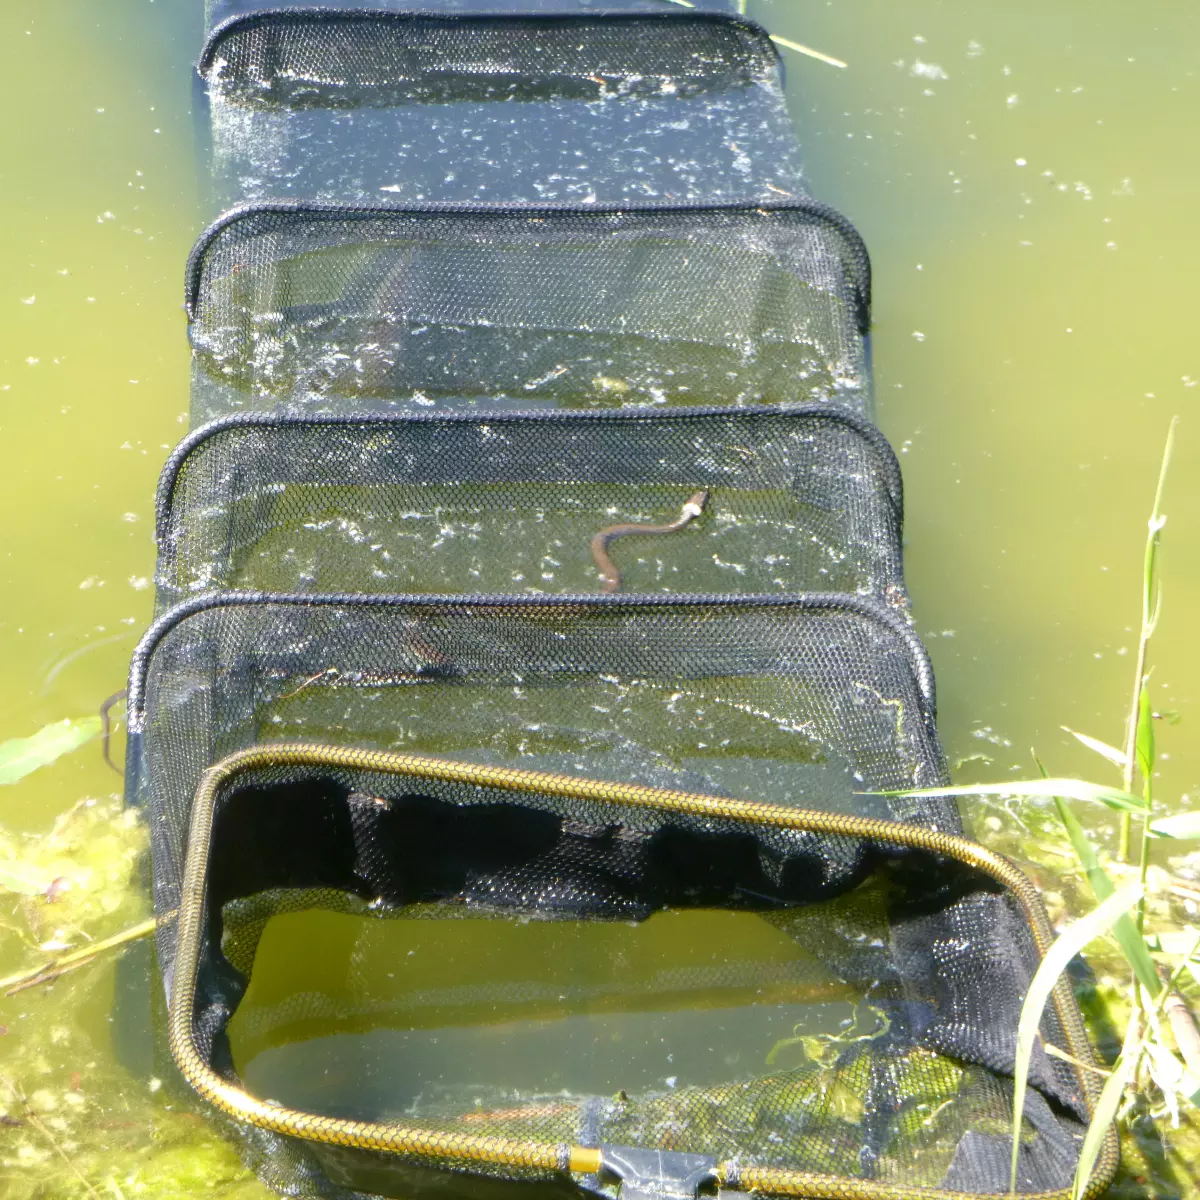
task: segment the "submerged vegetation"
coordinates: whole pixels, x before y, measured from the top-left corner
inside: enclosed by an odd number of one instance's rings
[[[7,976],[0,980],[0,1195],[17,1200],[46,1197],[173,1198],[199,1190],[216,1197],[263,1197],[269,1194],[240,1163],[236,1154],[168,1084],[170,1073],[150,1037],[149,895],[141,879],[147,844],[145,824],[117,800],[82,799],[38,836],[17,836],[0,829],[0,970]],[[22,739],[21,761],[28,765],[33,744],[44,765],[59,755],[49,753],[50,737]],[[54,743],[64,753],[73,739],[60,737]]]
[[[1174,714],[1154,712],[1149,693],[1149,645],[1159,619],[1162,591],[1158,568],[1160,541],[1166,518],[1161,505],[1177,425],[1174,420],[1168,432],[1143,555],[1141,620],[1133,690],[1122,749],[1075,730],[1065,730],[1121,772],[1121,786],[1050,777],[1035,753],[1040,779],[924,790],[913,795],[1050,797],[1079,872],[1086,879],[1093,906],[1065,929],[1029,987],[1018,1033],[1012,1172],[1014,1189],[1022,1102],[1039,1020],[1055,980],[1082,949],[1109,933],[1130,975],[1124,996],[1084,1006],[1111,1029],[1123,1028],[1114,1062],[1107,1071],[1074,1184],[1074,1196],[1084,1196],[1104,1132],[1115,1118],[1124,1122],[1130,1142],[1139,1132],[1138,1119],[1148,1115],[1157,1124],[1157,1165],[1167,1167],[1172,1134],[1186,1124],[1189,1144],[1200,1131],[1200,1034],[1190,996],[1200,994],[1200,924],[1172,920],[1171,900],[1185,902],[1187,916],[1195,915],[1200,892],[1165,870],[1152,871],[1153,847],[1158,840],[1200,840],[1200,812],[1175,812],[1162,817],[1154,792],[1157,758],[1156,721],[1171,721]],[[1106,866],[1069,802],[1099,803],[1119,815],[1117,859]],[[1125,1184],[1144,1182],[1127,1164]],[[1197,1166],[1194,1144],[1180,1162]],[[1100,954],[1092,962],[1111,966],[1111,955]],[[1099,981],[1106,992],[1114,991],[1110,977]]]

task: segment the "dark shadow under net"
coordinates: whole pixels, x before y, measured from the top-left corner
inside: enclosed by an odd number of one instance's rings
[[[209,953],[201,971],[196,1028],[200,1044],[217,1069],[233,1073],[226,1025],[242,997],[267,923],[282,914],[321,908],[361,920],[360,953],[367,953],[373,919],[640,921],[664,909],[720,908],[756,913],[796,944],[796,960],[780,979],[755,977],[753,964],[726,960],[692,976],[659,980],[685,1002],[688,988],[759,990],[772,983],[850,997],[855,1023],[847,1035],[810,1039],[789,1063],[719,1083],[606,1095],[518,1095],[483,1077],[464,1088],[389,1076],[384,1092],[316,1080],[295,1084],[308,1111],[545,1142],[606,1143],[707,1154],[745,1166],[772,1165],[862,1180],[989,1194],[1007,1191],[1015,1031],[1020,1005],[1039,958],[1017,899],[989,879],[950,860],[849,839],[780,831],[526,792],[520,795],[350,771],[281,767],[264,769],[230,787],[220,803],[208,878]],[[1033,1059],[1019,1174],[1022,1192],[1068,1187],[1076,1162],[1086,1114],[1073,1068],[1039,1050]],[[358,1028],[387,1017],[348,996],[310,991],[254,1013],[248,1036],[279,1046],[304,1035],[305,1023]],[[308,1158],[344,1185],[391,1195],[421,1195],[431,1181],[412,1168],[353,1150],[289,1147],[279,1138],[275,1150]],[[515,1001],[482,979],[454,1002],[483,1012]],[[1041,1025],[1045,1041],[1063,1047],[1064,1032],[1052,1010]],[[478,1185],[459,1177],[450,1194],[476,1195]],[[639,1004],[632,983],[624,1003]]]
[[[626,592],[749,593],[820,591],[873,594],[903,605],[900,472],[888,445],[873,427],[849,412],[827,406],[806,410],[752,410],[450,418],[230,418],[187,439],[164,468],[157,505],[159,611],[202,591],[234,588],[280,592],[437,593],[574,593],[600,590],[604,582],[591,546],[594,535],[624,523],[661,525],[675,520],[698,488],[707,492],[703,513],[684,528],[665,534],[620,536],[602,548]]]
[[[340,412],[379,409],[615,408],[623,406],[838,402],[866,412],[871,398],[864,334],[869,322],[870,267],[861,239],[848,223],[820,205],[798,207],[662,210],[325,211],[308,208],[252,209],[221,222],[199,241],[189,268],[194,424],[240,409]]]
[[[604,17],[436,16],[294,10],[251,16],[222,25],[211,37],[199,67],[208,84],[217,206],[288,198],[346,204],[404,201],[679,202],[768,200],[805,195],[797,144],[782,90],[777,53],[765,32],[750,22],[711,14],[662,13]]]

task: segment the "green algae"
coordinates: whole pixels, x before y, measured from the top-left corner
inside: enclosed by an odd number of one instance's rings
[[[149,940],[88,963],[50,983],[0,997],[0,1193],[12,1200],[106,1196],[164,1199],[193,1194],[249,1200],[271,1195],[241,1164],[233,1148],[194,1111],[189,1098],[175,1087],[161,1047],[155,1044],[150,1013],[155,976]],[[151,905],[143,881],[147,833],[135,810],[123,810],[118,802],[86,799],[73,806],[41,836],[19,836],[0,829],[0,974],[40,967],[59,953],[81,949],[123,930],[149,914]]]

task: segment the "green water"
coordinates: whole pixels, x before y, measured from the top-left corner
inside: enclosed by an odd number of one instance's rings
[[[835,978],[782,931],[750,912],[662,911],[642,923],[404,918],[383,921],[340,913],[290,913],[272,920],[255,955],[256,978],[229,1029],[238,1072],[255,1092],[294,1106],[364,1118],[469,1111],[482,1094],[501,1106],[566,1091],[595,1095],[719,1085],[730,1079],[764,1075],[773,1047],[793,1042],[797,1026],[812,1036],[840,1034],[861,994]],[[300,939],[323,945],[320,960],[294,954]],[[786,1044],[771,1061],[789,1067]],[[790,1057],[804,1062],[798,1045]]]
[[[1190,623],[1200,597],[1200,433],[1194,415],[1200,360],[1189,311],[1200,254],[1194,232],[1200,173],[1191,145],[1200,108],[1199,13],[1191,3],[983,3],[979,0],[807,4],[778,0],[749,7],[774,30],[848,61],[846,71],[788,54],[789,87],[814,192],[851,216],[866,238],[875,266],[874,355],[879,421],[901,455],[907,491],[907,572],[916,618],[937,666],[943,740],[963,779],[1028,772],[1032,744],[1056,773],[1095,772],[1095,762],[1059,729],[1064,723],[1116,742],[1130,685],[1144,522],[1167,420],[1183,416],[1166,504],[1164,613],[1153,650],[1155,706],[1179,711],[1180,726],[1160,729],[1162,798],[1200,795],[1196,637]],[[183,259],[200,224],[189,71],[201,35],[200,5],[156,0],[9,0],[0,11],[0,76],[6,83],[7,118],[0,127],[0,436],[3,440],[0,737],[25,735],[58,718],[88,714],[122,683],[129,653],[151,610],[153,484],[164,456],[185,429],[188,360],[181,303]],[[149,1186],[156,1173],[206,1170],[227,1194],[263,1195],[204,1129],[160,1104],[155,1144],[138,1105],[150,1082],[128,1083],[113,1062],[108,1018],[115,973],[102,965],[53,990],[0,999],[0,1075],[18,1074],[27,1094],[44,1091],[70,1142],[75,1111],[103,1114],[105,1133],[94,1149]],[[0,824],[16,835],[40,832],[81,798],[111,799],[121,787],[94,745],[0,792]],[[32,1157],[3,1149],[3,1183],[17,1196],[87,1194],[46,1145]],[[34,960],[16,903],[3,898],[0,973]],[[132,917],[125,907],[89,928],[102,937]]]

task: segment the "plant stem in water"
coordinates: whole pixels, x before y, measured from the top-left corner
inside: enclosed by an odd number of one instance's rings
[[[1170,424],[1162,458],[1152,513],[1149,519],[1142,584],[1142,620],[1135,666],[1133,692],[1127,724],[1123,778],[1123,790],[1132,792],[1136,759],[1136,746],[1141,693],[1145,680],[1148,645],[1157,621],[1160,598],[1156,589],[1156,569],[1157,551],[1164,519],[1160,513],[1167,472],[1172,452],[1178,417],[1174,417]],[[1131,814],[1123,813],[1120,824],[1119,853],[1121,861],[1130,862],[1132,826]]]
[[[0,979],[0,990],[8,997],[28,988],[50,982],[70,971],[88,964],[101,954],[152,934],[159,924],[155,918],[150,918],[109,938],[34,968]]]

